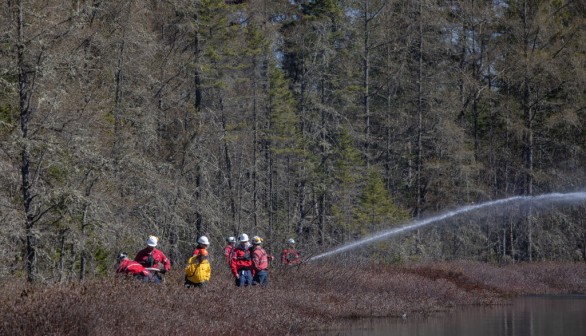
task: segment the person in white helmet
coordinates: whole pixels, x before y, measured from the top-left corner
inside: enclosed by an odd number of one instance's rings
[[[287,240],[287,246],[281,253],[281,260],[282,264],[287,265],[295,265],[301,263],[301,260],[300,255],[295,246],[295,240],[291,238]]]
[[[236,286],[240,287],[244,287],[252,285],[252,274],[251,270],[252,266],[252,260],[251,256],[249,239],[247,234],[243,233],[238,238],[239,243],[234,249],[232,253],[231,266],[231,271],[235,278],[235,282]]]
[[[202,287],[209,283],[211,276],[211,267],[208,259],[209,257],[207,249],[209,245],[209,239],[205,236],[201,236],[198,240],[198,245],[194,252],[192,257],[189,259],[188,264],[185,270],[186,274],[185,277],[185,287]]]
[[[227,245],[224,248],[224,255],[226,263],[227,263],[229,267],[231,263],[231,255],[233,250],[235,246],[236,241],[235,237],[231,237],[233,236],[226,238]]]
[[[169,271],[171,267],[171,262],[165,255],[162,251],[156,248],[158,244],[158,238],[155,236],[149,236],[147,240],[147,247],[142,250],[138,252],[134,260],[142,265],[146,268],[159,268],[161,263],[164,266],[158,271],[151,271],[160,281],[162,278],[159,273],[165,273]]]

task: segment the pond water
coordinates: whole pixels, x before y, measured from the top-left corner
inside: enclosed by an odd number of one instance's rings
[[[412,336],[469,336],[511,336],[515,335],[532,336],[586,336],[586,294],[577,296],[531,296],[514,299],[509,305],[482,307],[465,307],[442,313],[435,313],[426,317],[417,316],[402,318],[379,318],[352,320],[345,321],[340,330],[332,330],[328,335],[375,335]]]

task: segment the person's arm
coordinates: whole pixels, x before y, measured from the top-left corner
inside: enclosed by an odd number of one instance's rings
[[[143,273],[143,271],[146,271],[144,267],[141,265],[137,263],[130,262],[126,267],[126,272],[131,274],[133,275],[137,275]]]
[[[238,279],[239,277],[237,270],[237,256],[236,258],[237,253],[234,251],[232,251],[231,256],[230,266],[232,274]]]
[[[254,271],[258,270],[258,266],[260,262],[260,255],[256,250],[252,252],[252,260],[251,267],[253,271]]]
[[[164,257],[164,267],[166,271],[170,271],[171,265],[171,263],[169,259],[165,256]]]
[[[125,265],[124,267],[125,263],[124,261],[121,261],[117,267],[115,272],[118,273],[124,273]]]
[[[206,275],[205,280],[206,278],[208,282],[211,278],[211,268],[208,264],[208,267],[204,270],[206,271]]]
[[[157,251],[162,264],[164,265],[164,270],[166,271],[170,271],[171,265],[170,260],[166,257],[162,251],[158,250]]]

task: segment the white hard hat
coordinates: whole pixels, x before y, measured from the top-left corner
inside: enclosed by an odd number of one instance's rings
[[[148,246],[155,247],[156,247],[158,242],[158,238],[155,236],[149,236],[149,237],[146,242]]]
[[[293,244],[295,244],[295,240],[291,238],[289,240],[288,238],[288,243]]]
[[[233,236],[229,237],[225,240],[227,240],[227,242],[231,243],[235,243],[236,241],[235,237],[231,237]]]
[[[243,233],[238,237],[239,242],[248,242],[249,240],[249,238],[247,234]]]
[[[201,236],[198,240],[197,242],[200,244],[205,245],[209,245],[209,241],[207,237],[205,236]]]
[[[126,252],[122,252],[117,256],[116,260],[119,261],[121,261],[128,257],[127,253]]]

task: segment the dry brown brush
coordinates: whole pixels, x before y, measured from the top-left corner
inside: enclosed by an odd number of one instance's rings
[[[456,306],[505,303],[507,297],[524,294],[547,294],[586,293],[586,265],[582,263],[541,263],[498,266],[475,262],[451,262],[402,266],[385,266],[326,263],[318,263],[271,270],[269,288],[235,288],[229,272],[221,267],[215,271],[209,287],[190,289],[183,288],[181,269],[172,271],[162,285],[144,284],[137,281],[113,276],[86,281],[81,283],[30,285],[14,280],[6,280],[1,285],[0,314],[3,318],[0,328],[1,335],[114,335],[127,334],[138,335],[155,334],[196,335],[242,334],[273,335],[296,334],[333,327],[339,321],[346,318],[380,316],[396,317],[404,314],[423,313],[449,309]]]

